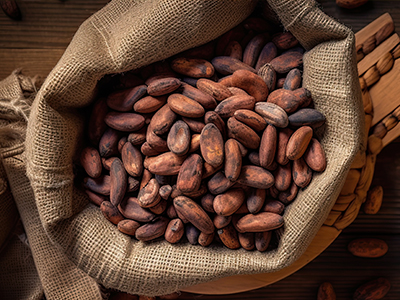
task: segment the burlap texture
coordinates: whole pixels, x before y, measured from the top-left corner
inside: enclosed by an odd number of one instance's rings
[[[321,175],[316,176],[308,188],[300,192],[298,198],[285,212],[285,226],[280,232],[280,241],[277,249],[268,253],[250,252],[243,250],[234,251],[216,246],[205,248],[186,244],[172,245],[163,241],[148,243],[138,242],[123,234],[103,217],[99,209],[89,203],[87,197],[74,186],[73,163],[82,139],[84,117],[80,109],[90,104],[96,93],[96,82],[106,74],[117,73],[140,67],[212,40],[245,19],[254,7],[254,1],[208,1],[204,0],[180,1],[120,1],[111,2],[82,25],[60,61],[48,77],[35,99],[29,120],[26,143],[27,171],[34,193],[41,221],[48,236],[78,267],[105,286],[134,294],[156,295],[167,294],[185,287],[232,275],[276,271],[290,265],[304,252],[328,214],[340,191],[353,158],[360,147],[363,125],[363,112],[355,60],[354,35],[350,30],[324,14],[313,1],[295,0],[269,0],[270,5],[277,13],[286,29],[291,30],[308,51],[304,58],[304,86],[311,91],[317,108],[324,113],[327,119],[322,141],[327,157],[327,170]]]
[[[98,284],[84,272],[76,267],[50,240],[46,234],[40,220],[31,186],[26,174],[26,165],[23,154],[26,128],[31,104],[35,94],[35,82],[16,71],[0,83],[0,174],[2,179],[8,182],[8,187],[0,197],[0,221],[2,225],[6,215],[9,220],[13,214],[21,218],[23,228],[17,228],[11,232],[11,236],[7,239],[2,251],[0,261],[0,299],[11,300],[31,300],[42,299],[44,294],[49,299],[57,300],[62,299],[103,299]],[[7,207],[3,206],[7,202],[12,202]],[[1,231],[8,228],[6,225]]]

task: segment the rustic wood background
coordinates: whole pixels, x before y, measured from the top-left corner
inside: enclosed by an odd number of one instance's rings
[[[355,221],[316,259],[292,275],[272,285],[248,292],[223,296],[184,294],[179,299],[263,299],[286,300],[316,299],[317,291],[320,284],[325,281],[332,282],[338,299],[352,299],[352,295],[358,286],[374,278],[383,276],[390,280],[392,287],[384,299],[400,300],[400,155],[400,139],[398,138],[383,149],[377,158],[376,169],[372,185],[382,185],[384,190],[384,201],[381,209],[377,215],[366,215],[361,212]],[[26,75],[39,75],[44,78],[56,64],[79,26],[85,19],[105,5],[109,1],[103,0],[66,1],[54,0],[43,1],[25,0],[17,0],[23,16],[21,21],[11,20],[0,10],[0,81],[8,76],[13,70],[21,68]],[[321,0],[319,2],[323,11],[351,28],[356,32],[381,15],[386,12],[390,13],[397,28],[396,32],[400,34],[400,1],[371,0],[361,7],[350,10],[339,8],[333,0]],[[347,251],[347,244],[352,240],[360,237],[374,237],[384,239],[389,244],[389,251],[384,257],[376,259],[366,259],[354,257]]]

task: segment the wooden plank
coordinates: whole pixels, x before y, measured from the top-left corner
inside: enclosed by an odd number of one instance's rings
[[[359,77],[360,76],[361,76],[371,67],[376,64],[379,59],[388,52],[390,52],[396,45],[400,43],[400,39],[398,35],[395,33],[388,38],[377,47],[370,53],[366,56],[357,64]]]
[[[186,288],[182,291],[200,294],[209,294],[216,295],[237,293],[251,290],[266,286],[278,281],[292,274],[310,262],[325,250],[337,237],[342,232],[335,228],[327,226],[322,226],[306,251],[298,260],[288,267],[279,271],[272,273],[267,273],[251,275],[240,275],[223,278],[212,282],[201,284]]]
[[[31,48],[35,49],[40,48],[66,48],[75,33],[81,24],[91,15],[102,8],[108,1],[106,0],[90,0],[80,1],[76,0],[60,1],[45,1],[17,0],[22,14],[22,21],[16,21],[9,18],[0,10],[0,48]]]
[[[64,52],[64,49],[4,49],[0,48],[0,60],[2,65],[0,69],[0,80],[5,79],[9,74],[16,69],[22,68],[23,74],[29,76],[33,76],[38,75],[43,78],[45,78],[57,63],[61,57]]]
[[[380,29],[389,24],[393,23],[393,19],[389,13],[385,13],[375,20],[364,27],[359,31],[355,34],[356,42],[355,41],[356,47],[356,48],[360,45],[362,44],[372,36],[374,36]]]
[[[400,59],[396,59],[394,63],[393,67],[389,72],[382,76],[378,82],[372,86],[369,90],[373,105],[374,110],[374,114],[372,120],[371,127],[375,125],[392,111],[398,106],[400,105],[400,96],[399,98],[400,90]]]

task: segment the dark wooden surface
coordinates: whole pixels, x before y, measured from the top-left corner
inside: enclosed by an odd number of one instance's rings
[[[400,138],[388,145],[378,156],[373,185],[382,185],[384,190],[384,201],[381,209],[377,215],[367,215],[360,213],[356,220],[316,259],[292,275],[270,286],[244,293],[220,296],[183,294],[180,299],[272,299],[276,300],[309,299],[316,299],[318,287],[324,280],[333,283],[338,299],[352,299],[352,294],[358,286],[374,278],[383,276],[390,280],[392,287],[384,299],[400,300],[400,155]],[[22,68],[25,74],[46,76],[58,61],[79,26],[86,18],[106,4],[107,0],[64,1],[52,0],[48,1],[18,0],[23,17],[22,21],[12,21],[0,11],[0,81],[9,75],[14,69]],[[356,32],[387,11],[392,15],[398,34],[400,31],[400,1],[371,0],[360,8],[349,10],[340,8],[335,4],[335,0],[320,0],[320,5],[323,11],[351,28]],[[347,245],[351,240],[360,237],[376,237],[385,240],[389,246],[389,251],[384,257],[376,259],[363,259],[352,256],[347,250]]]

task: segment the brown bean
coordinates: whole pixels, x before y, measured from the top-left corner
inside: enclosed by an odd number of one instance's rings
[[[179,79],[171,77],[163,77],[165,78],[160,78],[153,81],[149,84],[148,83],[147,92],[150,96],[160,96],[165,95],[174,91],[180,87],[181,83]]]
[[[107,201],[103,201],[100,206],[100,209],[103,214],[107,220],[116,225],[121,221],[124,219],[124,218],[119,211],[111,202]]]
[[[388,279],[381,277],[380,278],[374,279],[362,285],[358,288],[357,289],[353,295],[353,299],[356,300],[370,300],[381,299],[387,294],[391,287],[391,285]]]
[[[121,157],[124,167],[128,174],[134,177],[136,177],[141,176],[141,175],[143,171],[143,159],[140,151],[129,142],[126,142],[122,149],[121,153]]]
[[[252,151],[248,156],[249,160],[253,165],[260,166],[259,153],[256,151]]]
[[[146,136],[147,126],[144,127],[138,131],[130,133],[127,138],[127,141],[131,143],[133,145],[137,145],[135,146],[142,145],[146,140]]]
[[[124,219],[126,220],[121,220],[117,225],[118,230],[123,233],[133,236],[135,236],[136,229],[140,227],[140,223],[137,222],[133,220]]]
[[[255,233],[255,246],[258,251],[262,252],[266,251],[270,243],[272,236],[272,231],[267,231],[263,232],[259,232]]]
[[[217,106],[214,111],[219,114],[222,118],[227,118],[232,117],[237,110],[241,109],[254,110],[255,100],[252,96],[246,95],[234,95],[232,96],[227,98],[220,102]]]
[[[303,156],[311,140],[313,135],[313,131],[311,127],[307,126],[302,126],[293,133],[289,139],[286,149],[286,155],[290,160],[294,160],[298,159]]]
[[[253,67],[255,67],[261,51],[267,42],[269,35],[264,33],[261,33],[252,38],[249,42],[244,49],[243,56],[243,62]]]
[[[213,242],[215,234],[214,232],[210,234],[206,234],[203,232],[201,232],[198,238],[198,242],[201,246],[206,247],[210,245]]]
[[[158,110],[153,116],[149,125],[149,129],[150,127],[156,135],[162,135],[168,132],[175,121],[177,117],[177,116],[170,108],[168,104],[166,104]]]
[[[206,111],[204,118],[204,122],[205,124],[212,123],[218,128],[225,140],[226,134],[225,123],[222,119],[219,114],[218,114],[214,111],[208,111],[207,113]]]
[[[302,76],[300,70],[296,68],[294,68],[288,73],[285,79],[285,81],[283,85],[283,89],[290,90],[295,90],[299,88],[301,84],[302,78]]]
[[[143,127],[145,123],[145,119],[142,115],[134,113],[122,112],[109,112],[105,117],[105,121],[108,126],[116,130],[126,132],[133,132],[139,130]]]
[[[168,145],[166,140],[165,140],[161,137],[155,134],[152,129],[150,125],[146,133],[146,141],[152,149],[160,153],[161,153],[165,152],[169,150]]]
[[[202,129],[204,128],[205,124],[203,123],[201,118],[196,119],[184,117],[182,117],[182,121],[184,121],[189,127],[191,132],[200,133],[201,133]]]
[[[188,153],[192,153],[195,152],[200,149],[200,140],[201,134],[193,134],[191,138],[189,149]]]
[[[160,72],[156,72],[152,75],[146,79],[145,84],[148,86],[153,85],[153,84],[161,79],[168,79],[173,81],[178,78],[177,77],[176,73],[170,69],[168,70],[161,70]],[[147,94],[151,95],[150,93]]]
[[[189,198],[184,196],[179,196],[174,198],[173,202],[176,210],[186,218],[190,222],[197,228],[201,231],[207,234],[211,234],[214,230],[214,226],[211,219],[208,215],[201,207],[201,206]]]
[[[212,123],[206,124],[201,133],[200,140],[200,150],[203,157],[206,162],[214,167],[218,167],[218,166],[222,165],[224,157],[224,141],[221,133],[217,127]]]
[[[251,128],[257,132],[264,130],[267,125],[266,121],[258,114],[252,110],[246,109],[239,109],[234,112],[233,116],[239,121],[243,123]]]
[[[288,164],[289,160],[286,155],[286,150],[287,144],[291,135],[293,132],[293,130],[289,128],[282,128],[278,133],[278,143],[276,153],[276,158],[275,158],[278,164],[283,165]]]
[[[124,137],[121,137],[118,143],[117,148],[120,153],[121,153],[123,147],[127,141],[127,136],[122,136]]]
[[[121,160],[117,158],[112,162],[110,170],[110,201],[114,206],[118,206],[119,204],[122,200],[123,199],[127,189],[127,173]]]
[[[168,225],[169,221],[167,218],[163,217],[159,217],[155,219],[150,223],[147,223],[141,226],[136,230],[135,235],[136,238],[141,241],[148,241],[153,240],[164,235],[165,232]]]
[[[267,86],[269,91],[273,91],[276,87],[277,80],[277,76],[276,72],[273,68],[269,63],[266,64],[260,67],[257,74],[263,79]]]
[[[180,94],[171,94],[168,98],[168,102],[170,109],[179,115],[184,116],[182,117],[198,118],[203,117],[205,113],[204,109],[198,102]]]
[[[168,200],[169,197],[172,191],[172,189],[171,185],[165,184],[167,185],[162,185],[159,190],[159,193],[162,198],[166,200]]]
[[[260,138],[255,131],[248,126],[232,117],[230,117],[227,122],[228,132],[228,137],[236,139],[246,147],[252,149],[256,149],[259,147],[260,143]]]
[[[231,79],[233,86],[238,87],[246,91],[247,93],[255,98],[256,102],[265,101],[267,98],[269,92],[268,87],[262,78],[256,74],[247,70],[240,69],[234,72]]]
[[[197,245],[198,244],[198,240],[201,233],[201,231],[192,224],[190,223],[186,223],[185,227],[185,231],[186,237],[189,243],[193,245]]]
[[[230,224],[225,227],[218,230],[217,233],[220,239],[225,246],[230,249],[236,249],[240,248],[240,242],[239,244],[238,234],[232,224]]]
[[[243,69],[247,70],[253,73],[257,73],[255,69],[249,65],[241,61],[240,59],[230,56],[226,55],[228,56],[218,56],[212,59],[211,62],[217,72],[223,75],[230,75],[234,73],[234,72],[238,70]],[[241,47],[239,43],[238,46],[240,46]]]
[[[172,126],[168,134],[167,141],[168,149],[173,153],[179,156],[185,155],[188,152],[191,140],[190,130],[188,126],[184,121],[178,120]]]
[[[303,87],[299,87],[301,88],[294,89],[293,92],[300,100],[300,108],[304,108],[309,106],[311,105],[313,101],[311,93],[312,92]]]
[[[227,226],[231,221],[232,217],[231,215],[227,216],[219,215],[215,215],[213,219],[213,221],[215,228],[220,229]]]
[[[134,178],[130,176],[128,176],[127,190],[128,194],[129,192],[133,192],[139,190],[140,182]]]
[[[175,244],[173,243],[178,243],[181,239],[184,233],[184,224],[181,219],[177,218],[176,218],[169,221],[167,228],[164,235],[165,239],[170,243]]]
[[[381,257],[386,254],[388,250],[388,246],[386,242],[382,239],[370,238],[359,238],[351,241],[348,245],[348,250],[355,256],[359,257],[374,258]]]
[[[300,109],[296,112],[290,115],[289,120],[290,125],[296,127],[305,126],[309,126],[313,128],[316,128],[322,126],[325,122],[326,121],[325,117],[322,113],[315,109],[309,108],[302,108],[304,109]]]
[[[103,195],[95,193],[87,189],[85,189],[85,192],[88,196],[90,201],[98,206],[100,206],[103,201],[109,201],[109,197],[107,197]]]
[[[138,200],[136,197],[126,197],[121,203],[118,207],[122,215],[126,218],[134,220],[138,222],[148,222],[152,220],[157,216],[147,209],[144,208],[139,205]]]
[[[177,175],[179,172],[181,166],[186,157],[187,156],[178,156],[172,152],[166,152],[154,157],[153,158],[148,166],[148,169],[151,173],[161,175]]]
[[[247,208],[250,213],[255,214],[257,213],[263,208],[266,197],[266,189],[251,189],[251,193],[248,197],[246,201]]]
[[[274,170],[275,186],[279,191],[283,191],[287,190],[290,186],[292,182],[292,169],[291,164],[287,164],[283,166],[279,165],[275,171]]]
[[[216,195],[220,194],[228,190],[234,183],[225,177],[225,175],[221,172],[217,172],[208,182],[207,186],[211,194]]]
[[[159,189],[160,187],[158,181],[154,178],[152,178],[139,192],[137,197],[139,205],[144,208],[147,208],[152,207],[156,205],[161,201],[161,197],[159,194]]]
[[[232,87],[231,79],[232,75],[228,75],[224,77],[222,77],[222,78],[218,80],[218,84],[219,83],[228,88],[228,90],[233,94],[231,95],[235,94],[231,90],[230,88]]]
[[[88,175],[93,178],[97,178],[101,176],[102,170],[102,163],[99,151],[96,149],[92,147],[85,147],[82,151],[81,153],[80,160],[82,166],[85,170]]]
[[[336,294],[331,283],[327,282],[323,282],[319,287],[318,291],[317,300],[336,300]]]
[[[291,90],[287,90],[282,88],[283,89],[278,89],[273,91],[268,95],[267,102],[276,104],[277,105],[284,109],[287,114],[290,114],[296,111],[300,105],[300,98],[297,97]]]
[[[141,146],[140,150],[143,155],[146,156],[155,156],[160,154],[160,152],[154,149],[148,142],[144,142]]]
[[[278,214],[267,212],[262,212],[254,215],[250,214],[246,215],[239,219],[236,226],[240,232],[261,232],[273,230],[283,226],[283,217]]]
[[[153,176],[153,174],[149,171],[146,169],[144,169],[143,172],[142,177],[140,183],[139,190],[143,188],[150,180]]]
[[[222,169],[223,165],[217,166],[219,167],[214,167],[206,162],[204,162],[203,167],[203,174],[202,179],[204,179],[210,176],[215,174],[217,172]]]
[[[228,139],[225,144],[225,155],[224,170],[226,178],[227,178],[232,181],[236,181],[239,176],[241,171],[242,161],[242,157],[240,149],[238,144],[236,140],[232,139]]]
[[[174,206],[173,206],[172,202],[169,202],[168,207],[167,205],[166,213],[169,218],[172,219],[178,218],[178,215],[176,211]]]
[[[224,56],[228,56],[240,60],[238,61],[242,61],[243,57],[243,50],[239,42],[234,40],[231,40],[227,45],[223,54]],[[219,72],[215,65],[213,64],[215,69]]]
[[[228,88],[220,83],[216,82],[213,81],[209,79],[202,78],[197,81],[196,86],[199,89],[207,94],[213,96],[217,101],[221,101],[231,96],[232,96],[232,94],[228,89]]]
[[[286,50],[294,47],[299,43],[297,39],[295,38],[291,32],[287,31],[285,32],[280,32],[276,34],[272,37],[272,41],[277,47],[277,48]]]
[[[284,204],[287,205],[291,203],[295,198],[297,195],[299,187],[296,185],[293,181],[290,187],[290,188],[285,191],[279,193],[277,198]],[[276,190],[278,191],[277,188]]]
[[[282,54],[273,59],[270,63],[277,73],[283,73],[281,74],[288,73],[291,69],[295,68],[299,68],[303,63],[303,54],[299,52],[295,51],[291,51]]]
[[[96,193],[107,196],[110,195],[110,176],[108,175],[103,175],[97,178],[85,177],[83,183],[84,187]]]
[[[261,50],[259,54],[257,62],[255,66],[255,68],[257,71],[263,66],[266,64],[271,62],[277,55],[277,48],[274,43],[270,42],[267,42]]]
[[[242,89],[241,88],[229,86],[228,89],[232,94],[233,95],[244,95],[248,96],[248,93]]]
[[[176,184],[178,189],[184,193],[188,193],[196,191],[200,188],[202,178],[203,160],[201,156],[197,154],[192,154],[186,158],[186,159],[183,163],[178,174],[177,180]]]
[[[251,165],[246,165],[242,167],[242,169],[241,173],[237,181],[238,182],[245,185],[256,188],[263,189],[267,189],[271,187],[274,183],[274,178],[272,174],[268,171],[260,167]]]
[[[275,126],[271,125],[267,125],[262,135],[260,145],[259,152],[259,156],[260,166],[267,169],[273,162],[275,158],[275,156],[277,145],[278,134]]]
[[[304,160],[302,156],[301,158],[298,159],[293,161],[292,175],[294,183],[301,188],[305,188],[311,181],[312,177],[312,171],[308,166]]]
[[[275,126],[280,128],[284,128],[288,126],[289,122],[289,120],[286,112],[279,106],[273,103],[265,102],[258,102],[255,106],[255,111],[263,117],[266,121],[268,123]]]
[[[159,215],[163,214],[166,209],[168,204],[166,200],[162,199],[156,205],[148,208],[150,211],[157,215]]]
[[[103,134],[99,142],[99,152],[101,157],[108,157],[119,154],[118,153],[118,144],[120,137],[120,133],[112,128],[108,128]]]
[[[313,170],[317,172],[323,172],[326,168],[327,164],[326,159],[325,152],[322,146],[317,139],[313,138],[312,138],[305,153],[304,154],[304,159],[308,166]]]
[[[226,216],[232,215],[242,205],[245,199],[245,194],[243,190],[241,189],[230,189],[224,193],[216,196],[213,202],[214,211],[219,215]]]
[[[133,110],[133,105],[147,93],[147,86],[142,84],[129,89],[122,90],[118,90],[109,94],[106,101],[108,106],[112,109],[118,111],[123,112],[127,112]]]
[[[183,82],[182,81],[181,88],[177,91],[179,92],[183,95],[198,102],[204,109],[209,110],[213,110],[217,105],[217,103],[215,99],[210,95],[190,85]]]
[[[171,63],[171,68],[176,72],[183,75],[196,78],[203,78],[201,77],[211,78],[214,74],[214,68],[212,64],[204,59],[180,57],[175,59]]]
[[[261,207],[261,211],[265,212],[269,212],[278,214],[282,214],[285,208],[285,207],[282,202],[276,200],[270,199],[266,199],[262,208]]]
[[[134,111],[141,114],[151,113],[155,112],[163,106],[164,106],[167,100],[167,96],[146,96],[136,102],[133,107]]]
[[[97,145],[104,133],[108,127],[104,120],[109,111],[105,98],[99,98],[94,104],[92,108],[91,114],[88,123],[88,137],[90,141],[93,145]]]
[[[241,246],[243,248],[246,250],[250,251],[254,249],[255,247],[255,233],[251,233],[249,232],[247,233],[238,233],[238,239]]]
[[[377,214],[379,211],[381,207],[383,198],[383,190],[382,186],[374,186],[367,192],[367,197],[365,201],[363,206],[363,210],[365,214]]]

